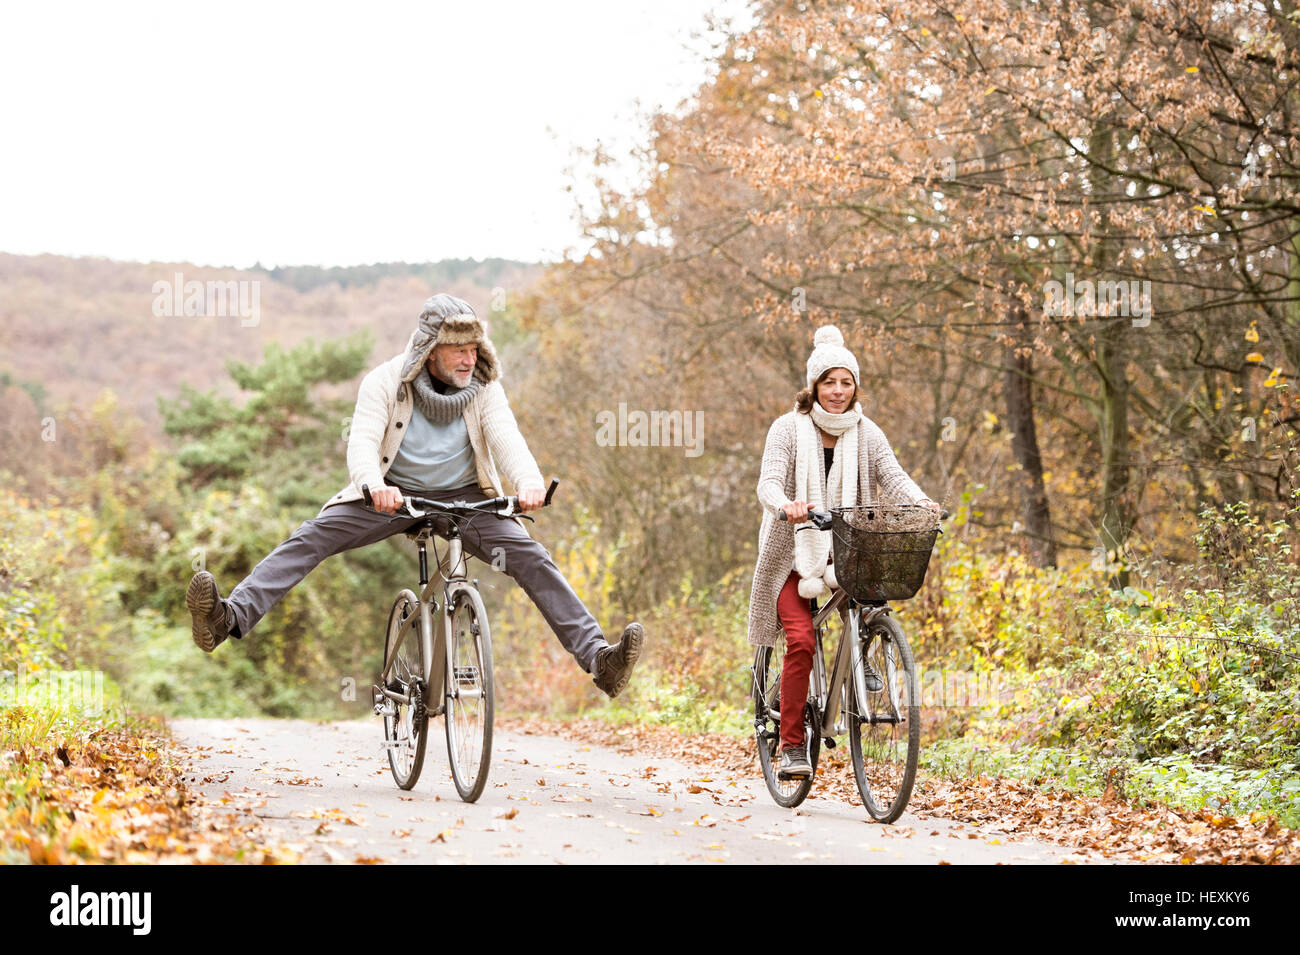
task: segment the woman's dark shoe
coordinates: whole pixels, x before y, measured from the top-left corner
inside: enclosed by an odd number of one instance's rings
[[[862,661],[865,687],[868,691],[874,693],[880,692],[884,687],[884,680],[864,657]]]
[[[220,594],[213,575],[206,571],[199,571],[192,579],[187,589],[186,604],[192,616],[192,634],[194,642],[200,649],[210,653],[231,634],[226,603]]]
[[[611,698],[618,696],[626,687],[641,652],[644,640],[644,631],[642,625],[636,622],[628,624],[619,643],[601,648],[597,653],[594,666],[594,683]]]
[[[812,775],[812,768],[807,756],[805,743],[794,747],[786,745],[782,750],[778,770],[778,778],[783,779],[807,777]]]

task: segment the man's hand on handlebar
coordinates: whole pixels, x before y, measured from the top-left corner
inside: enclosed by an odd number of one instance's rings
[[[525,512],[538,509],[544,505],[547,495],[546,490],[541,488],[534,488],[520,491],[517,496],[520,511]]]
[[[391,514],[396,513],[403,503],[403,496],[397,487],[384,486],[370,491],[375,511]]]

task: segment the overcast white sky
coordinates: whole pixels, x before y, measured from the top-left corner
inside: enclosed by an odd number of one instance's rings
[[[341,264],[497,256],[531,260],[556,259],[577,240],[565,171],[572,145],[631,144],[641,128],[635,105],[672,107],[706,76],[702,33],[708,11],[745,17],[745,0],[433,0],[423,3],[7,3],[0,13],[0,252],[104,256],[139,261],[188,261],[206,265]]]

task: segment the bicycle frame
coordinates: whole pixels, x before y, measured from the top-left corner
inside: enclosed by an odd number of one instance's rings
[[[419,548],[420,592],[418,596],[418,611],[403,622],[384,662],[378,689],[386,698],[408,705],[414,705],[409,695],[390,690],[387,686],[399,649],[405,639],[418,639],[421,645],[425,671],[422,675],[428,712],[430,716],[442,715],[446,707],[445,697],[435,706],[428,706],[434,691],[430,688],[442,686],[445,672],[453,665],[450,656],[452,651],[446,635],[450,627],[450,611],[458,591],[471,585],[465,574],[466,562],[458,526],[452,521],[445,535],[449,548],[437,578],[429,579],[426,543],[438,534],[429,523],[422,525],[415,539]],[[438,602],[438,588],[441,583],[442,603]],[[444,574],[441,570],[444,563],[448,572]]]
[[[822,737],[829,741],[848,730],[840,721],[849,686],[850,673],[854,682],[855,699],[866,700],[868,695],[860,662],[863,649],[859,638],[862,628],[868,628],[875,619],[890,612],[887,605],[864,605],[850,598],[841,590],[837,590],[832,598],[815,613],[813,623],[816,639],[813,665],[810,677],[809,695],[819,715]],[[845,621],[827,680],[823,639],[826,624],[832,613],[839,613]],[[873,718],[873,722],[897,722],[899,706],[897,681],[891,657],[886,656],[887,674],[881,674],[888,688],[893,720]]]
[[[809,795],[821,748],[834,748],[835,737],[847,732],[856,785],[869,814],[880,823],[893,823],[905,810],[916,780],[921,724],[914,656],[885,599],[856,599],[837,587],[823,606],[812,606],[814,636],[806,702],[801,704],[804,733],[812,733],[804,758],[781,743],[780,766],[777,761],[782,721],[777,710],[794,701],[781,697],[782,707],[773,708],[780,689],[774,690],[776,650],[768,645],[756,648],[752,669],[755,742],[766,785],[777,804],[787,809],[797,806]],[[827,670],[826,633],[832,614],[839,614],[842,624],[834,656]],[[809,527],[826,532],[837,519],[832,512],[808,510]],[[883,591],[868,583],[854,582],[854,593],[905,593],[911,585]],[[784,509],[777,516],[786,520]]]
[[[405,527],[405,536],[418,542],[419,595],[403,588],[392,606],[385,638],[386,649],[379,682],[372,688],[375,713],[384,717],[384,738],[393,775],[400,789],[413,788],[423,767],[430,718],[444,716],[448,758],[455,788],[463,801],[474,802],[482,795],[490,766],[494,692],[490,629],[477,580],[468,579],[462,523],[479,516],[533,520],[521,511],[519,497],[498,496],[475,502],[432,500],[404,493],[395,503],[385,500],[385,514],[400,511],[418,521]],[[448,547],[441,559],[435,541],[436,581],[429,574],[427,543],[436,536],[446,539]],[[398,650],[420,648],[420,673],[410,673],[412,661]],[[366,483],[359,486],[366,506],[374,511],[376,502]],[[548,506],[559,482],[553,478],[540,505]],[[393,679],[400,659],[405,657],[400,677]]]

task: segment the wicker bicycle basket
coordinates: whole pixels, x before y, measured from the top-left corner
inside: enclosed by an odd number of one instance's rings
[[[860,601],[880,601],[903,600],[913,597],[923,585],[934,545],[939,531],[939,514],[927,507],[910,505],[869,505],[832,509],[833,561],[839,586],[851,597]]]

